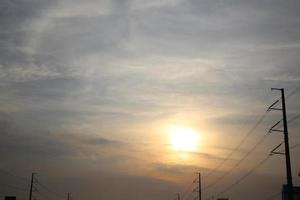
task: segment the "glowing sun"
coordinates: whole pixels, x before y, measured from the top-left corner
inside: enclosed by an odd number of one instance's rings
[[[197,133],[197,132],[190,128],[184,127],[174,127],[169,129],[170,138],[173,149],[180,151],[193,151],[197,150],[199,140],[199,136]]]

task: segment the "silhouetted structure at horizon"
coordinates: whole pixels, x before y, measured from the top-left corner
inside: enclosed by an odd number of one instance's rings
[[[300,186],[294,186],[292,189],[293,196],[293,200],[300,200]],[[288,191],[287,186],[288,185],[284,184],[282,190],[282,200],[288,200]]]

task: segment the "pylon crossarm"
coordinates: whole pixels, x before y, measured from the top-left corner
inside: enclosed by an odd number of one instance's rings
[[[282,109],[280,108],[270,108],[270,110],[282,111]]]
[[[271,88],[271,92],[273,90],[277,90],[281,91],[283,89],[279,88]]]
[[[268,133],[271,133],[272,131],[283,132],[282,130],[274,129],[282,120],[279,121],[269,129]]]
[[[272,128],[271,132],[283,132],[283,130],[273,129]]]
[[[286,153],[275,151],[283,144],[281,143],[275,147],[271,152],[270,155],[279,154],[279,155],[283,155]]]
[[[285,155],[285,153],[281,152],[272,152],[272,155],[276,154],[279,155]]]
[[[272,107],[275,106],[279,101],[279,99],[277,100],[272,104],[268,107],[267,111],[274,110],[283,110],[281,109]]]

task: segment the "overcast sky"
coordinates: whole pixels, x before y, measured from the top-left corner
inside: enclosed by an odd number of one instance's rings
[[[188,185],[195,179],[195,172],[200,170],[204,175],[214,168],[230,153],[264,113],[267,107],[280,96],[278,92],[271,92],[270,87],[284,87],[289,95],[286,102],[289,120],[300,114],[300,1],[293,0],[150,0],[1,0],[0,8],[0,169],[28,178],[31,172],[38,172],[38,179],[61,195],[71,191],[74,199],[118,199],[173,200],[177,192],[184,194]],[[232,199],[264,199],[280,190],[285,178],[284,157],[273,156],[270,160],[243,182],[224,194]],[[281,133],[272,133],[238,168],[213,188],[204,191],[204,198],[216,194],[234,182],[270,153],[272,149],[282,141]],[[203,179],[204,186],[213,182],[248,152],[280,117],[280,113],[272,111],[242,146],[213,175]],[[201,136],[197,150],[190,152],[175,151],[172,147],[167,129],[175,126],[192,128]],[[300,183],[300,165],[299,148],[291,151],[295,185]],[[29,183],[0,172],[1,183],[28,189]],[[291,146],[300,143],[300,131],[299,120],[294,120],[289,125]],[[27,193],[0,185],[0,195],[17,194],[19,199],[27,199]],[[52,195],[41,189],[41,193],[51,199],[56,197]],[[46,198],[35,193],[37,200]],[[184,199],[193,200],[194,193]]]

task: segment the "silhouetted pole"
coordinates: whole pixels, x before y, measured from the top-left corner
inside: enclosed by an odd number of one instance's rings
[[[283,123],[284,131],[283,129],[284,135],[285,150],[286,166],[287,184],[288,199],[291,200],[293,200],[293,191],[292,193],[293,188],[291,168],[290,158],[289,145],[288,130],[286,112],[285,97],[283,88],[271,88],[271,90],[280,90],[281,92],[282,107]]]
[[[29,200],[32,200],[32,193],[33,187],[34,177],[35,173],[32,173],[31,178],[30,190],[29,195]]]
[[[177,200],[180,200],[180,195],[181,194],[177,193]]]
[[[199,181],[198,184],[198,192],[199,194],[198,193],[199,199],[200,200],[201,200],[202,191],[201,190],[201,174],[199,171],[198,176]]]
[[[70,200],[70,193],[68,191],[67,196],[67,200]]]
[[[284,130],[284,135],[285,149],[286,161],[287,179],[287,183],[290,188],[294,187],[293,186],[292,179],[291,167],[290,158],[289,146],[288,129],[287,123],[286,110],[285,100],[284,89],[281,89],[282,101],[283,116]]]

